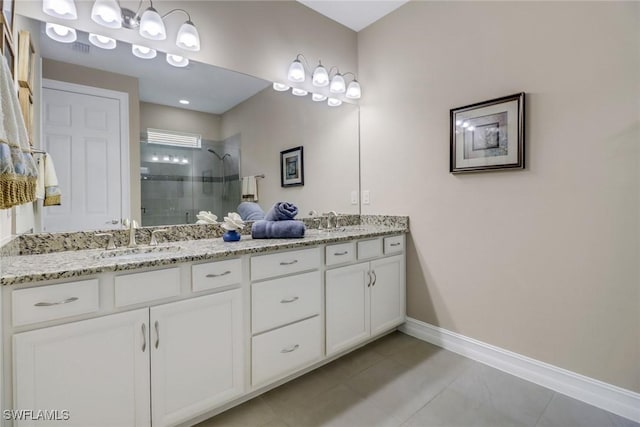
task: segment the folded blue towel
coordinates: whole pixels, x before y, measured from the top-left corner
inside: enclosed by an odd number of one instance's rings
[[[304,237],[305,231],[305,226],[303,222],[295,220],[271,221],[261,220],[253,223],[251,232],[252,238],[257,239],[282,238],[300,238]]]
[[[261,207],[257,203],[253,202],[242,202],[237,206],[237,211],[243,220],[248,221],[264,220],[265,214]]]
[[[287,202],[277,202],[267,213],[264,219],[268,221],[273,221],[292,220],[296,216],[298,212],[298,208],[294,204]]]

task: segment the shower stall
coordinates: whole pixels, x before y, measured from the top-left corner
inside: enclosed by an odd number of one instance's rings
[[[228,212],[236,211],[241,198],[239,176],[240,154],[240,136],[236,135],[221,141],[201,140],[198,146],[190,147],[166,144],[150,143],[146,134],[141,142],[141,217],[143,226],[183,224],[192,224],[197,221],[196,214],[200,211],[210,211],[219,217],[220,222]]]

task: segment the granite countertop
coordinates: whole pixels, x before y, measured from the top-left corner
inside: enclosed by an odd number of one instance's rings
[[[68,278],[74,278],[106,272],[134,270],[140,268],[168,266],[186,262],[222,259],[247,254],[253,254],[285,249],[302,248],[322,244],[408,232],[407,227],[382,225],[357,225],[359,226],[341,227],[339,231],[324,232],[316,230],[308,229],[304,238],[298,239],[253,239],[249,236],[243,236],[239,242],[225,242],[220,238],[182,241],[160,244],[154,252],[146,252],[150,247],[142,245],[136,249],[143,253],[133,253],[126,248],[119,248],[114,251],[108,251],[97,249],[58,252],[45,254],[12,256],[5,260],[5,268],[0,276],[0,286],[26,284],[36,282]]]

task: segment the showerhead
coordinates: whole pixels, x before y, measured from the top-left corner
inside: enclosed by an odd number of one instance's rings
[[[209,148],[209,149],[206,150],[210,152],[213,154],[220,160],[224,160],[224,158],[232,156],[228,153],[226,153],[222,156],[218,155],[214,150]]]

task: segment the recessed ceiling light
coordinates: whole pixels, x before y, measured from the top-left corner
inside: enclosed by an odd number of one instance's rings
[[[190,103],[190,101],[183,99],[179,100],[179,103],[185,105],[191,104]]]

